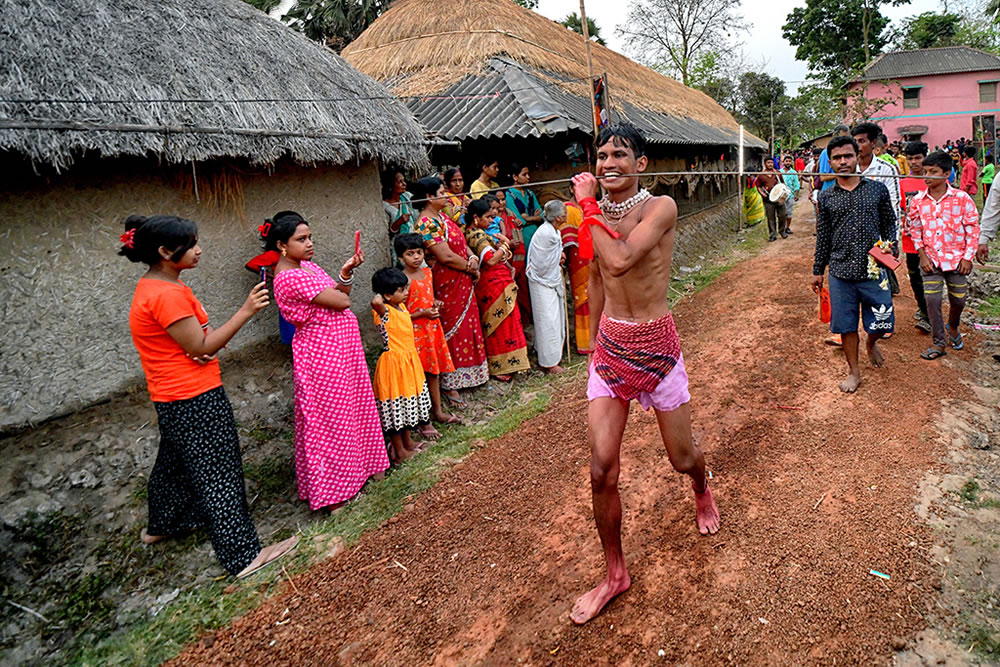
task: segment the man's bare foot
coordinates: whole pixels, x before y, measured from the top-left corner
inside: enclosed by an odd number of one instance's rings
[[[542,369],[547,373],[555,375],[565,372],[565,369],[558,365]]]
[[[705,488],[702,492],[698,492],[695,488],[696,511],[696,522],[699,532],[703,535],[715,534],[719,530],[721,523],[721,518],[710,488],[706,480]]]
[[[239,578],[247,577],[265,566],[281,557],[289,552],[297,545],[299,540],[298,536],[294,536],[281,542],[264,547],[257,556],[246,568],[236,575]]]
[[[143,544],[149,545],[154,544],[163,540],[167,539],[168,536],[164,535],[149,535],[145,527],[140,534],[140,538]]]
[[[877,341],[868,340],[866,347],[868,355],[873,366],[877,368],[884,366],[884,358],[878,346]]]
[[[854,393],[861,384],[861,378],[859,374],[850,374],[840,385],[841,391],[845,393]]]
[[[630,588],[630,577],[626,571],[622,578],[614,579],[606,578],[596,587],[579,598],[575,603],[570,616],[573,622],[577,624],[583,624],[596,617],[613,598]]]

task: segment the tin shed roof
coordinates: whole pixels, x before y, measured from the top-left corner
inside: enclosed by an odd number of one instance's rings
[[[1000,70],[1000,56],[966,46],[955,46],[906,51],[891,52],[880,55],[867,65],[859,80],[876,80],[895,79],[919,76],[988,70]]]

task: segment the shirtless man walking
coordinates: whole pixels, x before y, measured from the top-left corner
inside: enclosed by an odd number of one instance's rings
[[[639,189],[638,174],[646,169],[645,139],[634,127],[624,124],[604,128],[598,137],[597,172],[606,194],[597,204],[598,179],[585,172],[573,178],[574,193],[586,216],[580,237],[580,256],[593,256],[588,287],[591,310],[591,341],[595,341],[587,390],[593,507],[607,568],[603,582],[577,600],[570,616],[579,625],[597,616],[612,598],[630,588],[630,581],[621,544],[621,503],[618,488],[621,444],[631,399],[636,398],[645,409],[653,408],[671,463],[677,471],[691,476],[695,494],[697,527],[703,535],[718,531],[721,520],[707,482],[704,456],[692,440],[688,386],[679,339],[667,302],[671,259],[678,210],[671,197],[653,197],[648,191]]]

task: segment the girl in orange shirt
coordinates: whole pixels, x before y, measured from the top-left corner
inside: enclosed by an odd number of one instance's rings
[[[269,303],[264,283],[257,284],[236,314],[216,330],[208,326],[208,315],[189,287],[180,280],[181,271],[196,267],[201,257],[197,227],[193,222],[171,216],[127,217],[119,254],[149,267],[137,284],[129,315],[131,334],[139,355],[158,418],[160,441],[156,460],[148,481],[149,524],[140,537],[147,545],[207,526],[217,557],[226,570],[239,577],[247,576],[291,550],[297,542],[296,537],[262,549],[247,505],[238,435],[232,409],[223,388],[216,354],[252,316]]]

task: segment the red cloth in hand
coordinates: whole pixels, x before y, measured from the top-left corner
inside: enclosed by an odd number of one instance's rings
[[[578,233],[579,253],[580,258],[586,260],[592,260],[594,257],[593,242],[591,226],[597,226],[602,228],[615,239],[621,237],[617,232],[611,229],[602,221],[592,217],[584,218]]]
[[[274,250],[270,250],[260,254],[251,259],[246,265],[246,268],[258,274],[261,268],[272,267],[277,264],[281,254]]]

